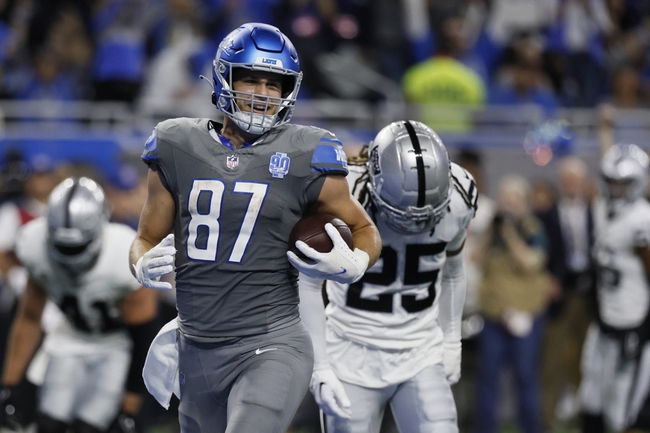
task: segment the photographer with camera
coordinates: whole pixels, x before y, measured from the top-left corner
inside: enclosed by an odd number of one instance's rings
[[[483,277],[479,287],[479,308],[484,320],[484,327],[479,336],[479,360],[480,370],[477,385],[477,433],[497,431],[500,377],[501,370],[507,366],[512,367],[518,402],[518,418],[521,430],[526,433],[537,433],[541,431],[540,418],[539,389],[537,379],[537,359],[543,332],[543,314],[547,306],[550,287],[550,279],[545,267],[546,261],[547,239],[542,224],[534,215],[530,206],[530,185],[522,176],[509,175],[502,178],[498,190],[496,208],[491,227],[484,232],[472,253],[483,268]]]

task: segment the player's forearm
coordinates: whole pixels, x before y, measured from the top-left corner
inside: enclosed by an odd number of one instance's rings
[[[27,367],[35,352],[39,344],[42,334],[42,330],[39,322],[23,318],[19,316],[12,327],[7,348],[7,355],[2,376],[2,384],[8,386],[17,385],[21,380]]]
[[[134,267],[138,261],[143,255],[157,244],[147,240],[139,236],[137,236],[131,245],[129,253],[129,260],[131,273],[135,276],[135,271]]]
[[[374,225],[367,225],[352,232],[354,247],[365,251],[369,257],[369,261],[368,268],[371,268],[378,259],[380,255],[382,246],[379,232]]]
[[[157,172],[150,169],[147,176],[148,188],[148,194],[140,216],[138,229],[136,237],[131,246],[129,254],[129,258],[131,271],[135,277],[135,270],[132,268],[145,253],[160,243],[166,236],[172,232],[176,209],[174,200],[170,192],[165,189]]]
[[[300,295],[300,301],[299,308],[301,319],[308,331],[310,335],[312,342],[314,354],[314,369],[322,368],[323,366],[328,364],[326,349],[325,329],[326,319],[321,291],[323,280],[312,278],[300,273],[299,287]]]
[[[461,338],[461,326],[462,316],[466,295],[467,283],[462,253],[452,256],[448,256],[442,269],[441,291],[439,305],[439,320],[444,336],[445,342],[460,342]]]

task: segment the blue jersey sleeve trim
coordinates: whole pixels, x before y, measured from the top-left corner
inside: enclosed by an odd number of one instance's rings
[[[318,145],[314,151],[311,162],[312,170],[321,172],[348,175],[347,159],[346,155],[341,145],[336,143],[341,143],[337,140],[325,139],[321,139],[321,141],[327,141],[327,144]]]
[[[154,130],[145,143],[144,150],[141,159],[146,162],[149,163],[158,161],[159,159],[157,152],[157,140],[156,131]]]

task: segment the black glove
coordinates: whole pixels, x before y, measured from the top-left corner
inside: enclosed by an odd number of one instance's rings
[[[15,392],[15,387],[5,386],[0,389],[0,427],[14,431],[20,431],[22,428],[17,415],[16,404],[14,403],[15,397],[11,395]]]

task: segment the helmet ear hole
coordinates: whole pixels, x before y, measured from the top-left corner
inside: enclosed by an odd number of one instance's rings
[[[214,92],[212,92],[211,96],[211,100],[212,104],[216,106],[216,93]]]
[[[284,76],[282,80],[282,97],[285,98],[289,96],[295,89],[296,78],[292,76]]]

